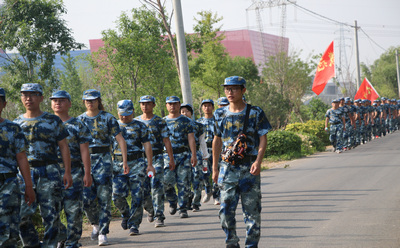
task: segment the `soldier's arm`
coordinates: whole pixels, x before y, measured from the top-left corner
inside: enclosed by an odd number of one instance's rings
[[[62,158],[65,170],[63,180],[65,187],[65,189],[67,189],[72,186],[71,166],[71,161],[70,152],[67,140],[65,137],[64,139],[57,142],[59,147],[59,148]]]
[[[149,142],[144,142],[143,145],[145,152],[147,160],[147,168],[146,172],[152,171],[155,176],[155,170],[152,164],[152,159],[153,155],[151,143]]]
[[[214,183],[218,183],[218,177],[219,173],[218,166],[220,156],[222,148],[222,141],[221,137],[215,136],[214,137],[212,144],[212,155],[213,161],[212,170],[213,170],[212,174],[212,178],[214,182]]]
[[[20,172],[24,180],[25,184],[25,202],[30,206],[35,200],[35,193],[33,189],[33,186],[30,172],[30,168],[25,151],[19,153],[17,153],[16,156],[17,161]]]
[[[328,129],[328,125],[329,119],[330,118],[326,117],[325,122],[325,130],[327,130]]]
[[[169,168],[171,171],[175,169],[175,164],[174,160],[172,147],[170,139],[168,137],[164,137],[166,138],[163,138],[163,142],[166,149],[167,153],[169,157]]]
[[[196,146],[195,140],[194,133],[189,133],[188,136],[189,145],[191,152],[192,156],[191,157],[191,162],[193,167],[197,165],[197,161]]]
[[[81,157],[84,167],[84,177],[83,179],[85,188],[86,187],[90,187],[92,183],[91,170],[91,162],[89,148],[89,144],[88,142],[86,143],[80,144],[80,151]]]
[[[260,142],[259,145],[258,153],[256,161],[253,163],[250,169],[250,173],[253,175],[259,175],[261,171],[261,166],[262,160],[264,156],[267,145],[267,135],[264,135],[259,137]]]
[[[127,163],[127,147],[126,142],[121,133],[119,133],[119,134],[115,136],[115,138],[117,141],[121,150],[123,160],[123,164],[124,174],[128,174],[129,172],[129,167]]]

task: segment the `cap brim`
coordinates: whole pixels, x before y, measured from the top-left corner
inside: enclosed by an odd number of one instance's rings
[[[181,101],[166,101],[166,103],[176,103]]]
[[[133,111],[129,112],[124,112],[122,113],[118,112],[119,115],[124,116],[128,116],[134,113],[133,112]]]
[[[98,97],[84,97],[86,98],[82,98],[82,100],[94,100],[100,98]]]
[[[150,100],[140,100],[139,103],[151,102],[155,102],[154,101]]]

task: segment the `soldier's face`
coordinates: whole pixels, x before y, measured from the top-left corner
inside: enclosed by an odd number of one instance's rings
[[[203,113],[208,114],[212,114],[212,112],[214,109],[213,105],[210,103],[203,103],[202,108],[201,106]]]
[[[191,112],[186,108],[181,108],[181,110],[180,110],[182,115],[186,115],[184,116],[191,118],[192,116]]]
[[[64,98],[60,98],[56,99],[52,99],[51,102],[51,107],[55,114],[56,113],[64,113],[64,112],[68,113],[70,106],[71,108],[71,103],[68,99]]]
[[[238,85],[234,85],[232,86],[224,86],[224,90],[226,97],[227,97],[229,102],[237,102],[242,99],[244,92],[245,94],[246,88],[241,89],[243,88],[242,87]]]
[[[166,105],[167,109],[170,114],[178,114],[180,111],[180,104],[181,106],[180,102],[176,102],[172,103],[166,103]]]
[[[130,114],[132,115],[124,116],[119,114],[118,116],[122,123],[126,124],[132,122],[133,120],[134,113]]]
[[[38,92],[21,92],[21,100],[26,110],[36,110],[40,108],[40,104],[43,100],[43,96]]]
[[[99,104],[99,103],[98,99],[94,99],[92,100],[84,100],[85,105],[86,109],[91,111],[98,110]]]
[[[140,105],[141,111],[144,113],[153,113],[153,110],[155,106],[155,103],[151,102],[141,102]]]

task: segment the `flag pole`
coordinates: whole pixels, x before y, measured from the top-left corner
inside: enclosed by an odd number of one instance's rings
[[[398,89],[399,99],[400,97],[400,76],[399,61],[399,57],[398,50],[395,51],[396,59],[396,63],[397,77]]]

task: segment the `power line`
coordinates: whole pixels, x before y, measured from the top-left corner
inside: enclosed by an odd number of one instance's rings
[[[367,36],[367,38],[380,48],[385,51],[387,50],[381,46],[372,39],[360,26],[360,30]]]

